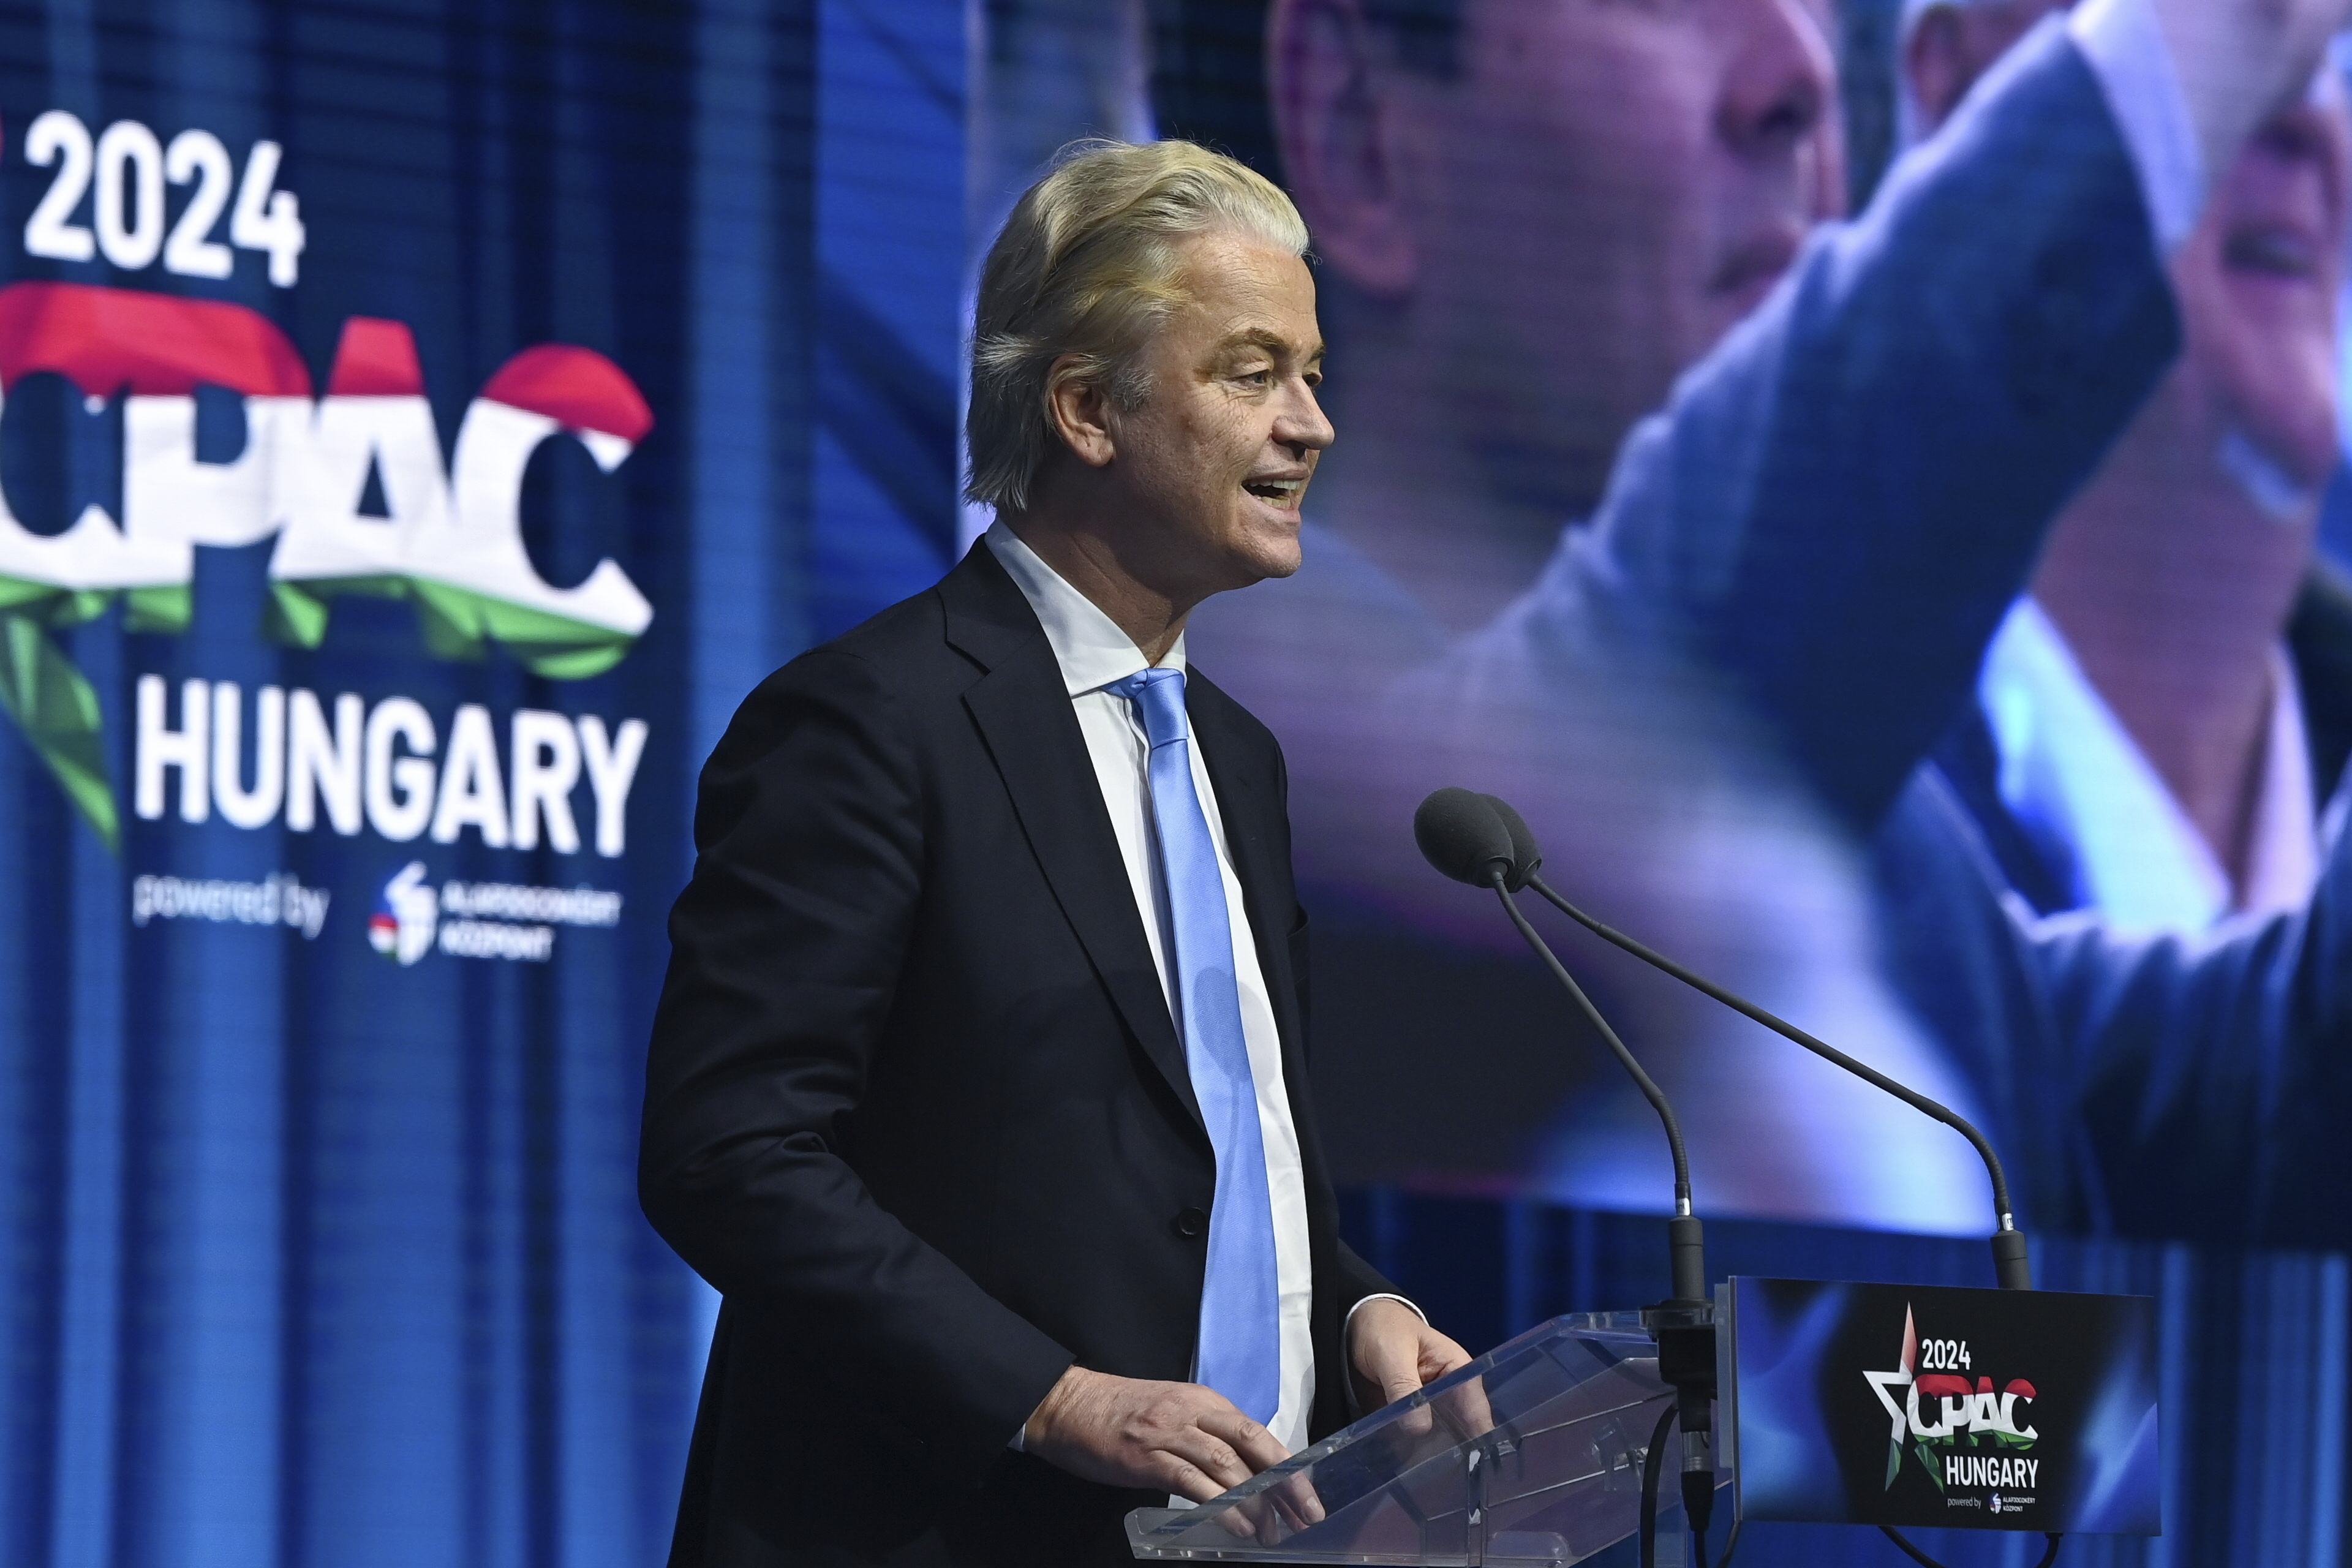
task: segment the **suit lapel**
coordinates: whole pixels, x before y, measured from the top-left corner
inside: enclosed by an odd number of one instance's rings
[[[997,766],[1026,838],[1058,902],[1123,1018],[1197,1125],[1201,1118],[1184,1057],[1088,752],[1051,646],[1020,590],[982,542],[940,584],[950,641],[987,671],[964,692],[963,701]]]

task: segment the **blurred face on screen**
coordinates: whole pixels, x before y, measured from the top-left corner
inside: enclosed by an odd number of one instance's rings
[[[1591,509],[1622,435],[1785,271],[1810,225],[1840,208],[1843,175],[1834,126],[1832,58],[1823,18],[1806,0],[1460,0],[1458,6],[1359,0],[1277,0],[1273,37],[1275,96],[1286,165],[1326,266],[1412,335],[1414,365],[1435,381],[1444,435],[1475,455],[1477,478],[1559,524]],[[1452,10],[1453,23],[1435,31],[1398,25],[1392,14]]]
[[[2183,355],[2053,527],[2029,589],[2064,635],[2074,657],[2233,879],[2245,878],[2270,730],[2277,643],[2308,572],[2323,489],[2338,459],[2334,367],[2352,138],[2340,80],[2325,71],[2305,97],[2271,115],[2217,181],[2200,222],[2169,265],[2185,334]],[[1924,15],[1906,47],[1906,65],[1924,130],[1936,128],[2023,26],[2055,5],[2016,3]]]
[[[2183,361],[2143,416],[2141,439],[2126,441],[2118,457],[2211,461],[2227,439],[2242,437],[2290,489],[2316,494],[2336,461],[2335,374],[2336,307],[2345,244],[2348,125],[2341,83],[2325,75],[2305,100],[2281,110],[2260,129],[2214,188],[2202,221],[2172,261],[2187,343]],[[1905,64],[1925,130],[1941,125],[1978,79],[2041,16],[2063,7],[2053,0],[1990,0],[1968,6],[1938,6],[1919,16],[1906,42]]]
[[[1624,428],[1662,401],[1672,379],[1754,306],[1790,262],[1810,224],[1830,209],[1821,131],[1831,93],[1831,58],[1819,26],[1792,0],[1675,0],[1653,5],[1595,0],[1474,0],[1465,8],[1464,79],[1454,93],[1432,92],[1434,160],[1447,174],[1431,187],[1423,278],[1437,342],[1461,378],[1470,427],[1515,484],[1552,490],[1564,510],[1595,496]]]
[[[2181,373],[2210,422],[2243,437],[2298,489],[2316,494],[2337,459],[2335,367],[2336,300],[2342,273],[2347,163],[2352,151],[2342,89],[2331,79],[2315,98],[2275,115],[2261,129],[2216,188],[2203,221],[2176,258],[2172,270],[2182,304],[2189,349]]]

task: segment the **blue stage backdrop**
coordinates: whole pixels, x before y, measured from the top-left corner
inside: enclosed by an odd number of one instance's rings
[[[0,1563],[26,1568],[620,1568],[662,1558],[715,1301],[643,1223],[634,1193],[636,1117],[668,904],[688,876],[695,772],[743,695],[776,664],[934,580],[979,521],[957,506],[961,331],[973,250],[1061,142],[1169,127],[1213,138],[1281,174],[1256,0],[0,0]],[[1300,661],[1251,660],[1247,622],[1202,628],[1193,653],[1230,686],[1265,685],[1300,787],[1302,867],[1318,925],[1318,1072],[1351,1235],[1475,1350],[1554,1311],[1633,1305],[1665,1288],[1654,1221],[1598,1211],[1655,1203],[1664,1160],[1538,973],[1418,865],[1395,897],[1349,870],[1406,844],[1403,818],[1322,811],[1388,750]],[[2070,1546],[2067,1563],[2320,1568],[2341,1560],[2348,1286],[2341,1254],[2243,1254],[2211,1231],[2070,1240],[2032,1211],[2045,1283],[2158,1298],[2168,1535]],[[1868,1099],[1669,1010],[1629,1030],[1708,1128],[1701,1157],[1718,1271],[1982,1284],[1982,1186],[1959,1142]],[[1811,816],[1769,808],[1760,863],[1821,876],[1732,959],[1809,980],[1788,1011],[1938,1084],[1961,1074],[1870,952],[1871,906]],[[1851,0],[1842,15],[1844,171],[1862,197],[1895,140],[1893,0]],[[1878,1537],[1790,1527],[1742,1541],[1742,1563],[1885,1563]],[[1344,563],[1354,423],[1380,412],[1362,385],[1344,403],[1318,550]],[[1571,284],[1540,251],[1580,231],[1541,172],[1524,173],[1534,278]],[[1325,260],[1336,394],[1378,320]],[[1645,832],[1660,804],[1596,764],[1597,820]],[[1685,889],[1664,870],[1633,904],[1679,940]],[[1658,994],[1577,949],[1612,1008]],[[2024,1563],[2024,1544],[1949,1543],[1956,1562]],[[1413,589],[1443,588],[1454,558],[1439,549]]]
[[[641,1220],[634,1194],[635,1125],[667,905],[686,876],[693,774],[743,692],[801,647],[937,574],[952,542],[963,23],[956,8],[779,3],[246,4],[231,0],[0,5],[0,1561],[14,1564],[645,1564],[666,1544],[712,1302]]]

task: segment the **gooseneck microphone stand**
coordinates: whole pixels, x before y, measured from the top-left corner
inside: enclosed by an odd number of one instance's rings
[[[1676,1401],[1663,1412],[1644,1457],[1640,1522],[1640,1568],[1654,1568],[1658,1485],[1666,1436],[1677,1422],[1684,1432],[1681,1488],[1698,1568],[1707,1568],[1705,1540],[1716,1489],[1712,1441],[1712,1404],[1716,1392],[1715,1334],[1708,1310],[1702,1223],[1694,1214],[1686,1145],[1673,1105],[1517,905],[1512,896],[1523,885],[1516,837],[1498,801],[1464,789],[1449,788],[1427,796],[1414,816],[1415,839],[1433,868],[1455,880],[1493,889],[1515,928],[1562,985],[1655,1110],[1667,1138],[1673,1162],[1675,1206],[1668,1226],[1671,1296],[1654,1311],[1661,1379],[1676,1390]]]
[[[1663,1415],[1643,1467],[1643,1568],[1654,1564],[1655,1484],[1666,1431],[1678,1417],[1685,1431],[1684,1495],[1701,1568],[1706,1568],[1705,1532],[1713,1496],[1710,1403],[1716,1391],[1712,1324],[1696,1321],[1706,1303],[1700,1222],[1692,1215],[1687,1161],[1681,1130],[1670,1104],[1518,908],[1511,895],[1528,887],[1591,932],[1961,1133],[1978,1152],[1990,1181],[1998,1226],[1990,1240],[1997,1284],[2006,1289],[2032,1289],[2027,1238],[2017,1226],[2007,1175],[1989,1140],[1967,1119],[1580,910],[1540,878],[1541,855],[1522,816],[1501,798],[1450,787],[1432,794],[1415,814],[1415,837],[1431,863],[1450,878],[1495,889],[1513,924],[1570,994],[1662,1118],[1674,1155],[1676,1201],[1669,1233],[1674,1298],[1661,1304],[1660,1376],[1677,1389],[1677,1402]],[[1881,1530],[1907,1556],[1928,1568],[1940,1567],[1890,1526]],[[2063,1536],[2053,1532],[2037,1568],[2050,1568],[2058,1556]],[[1738,1537],[1737,1523],[1715,1568],[1726,1568]]]
[[[1518,908],[1511,896],[1506,868],[1492,867],[1486,879],[1516,928],[1570,994],[1660,1117],[1671,1148],[1675,1175],[1675,1213],[1668,1222],[1671,1298],[1663,1303],[1658,1326],[1661,1378],[1676,1388],[1676,1402],[1662,1413],[1644,1458],[1641,1530],[1641,1568],[1654,1568],[1656,1509],[1662,1457],[1670,1429],[1678,1423],[1684,1434],[1682,1491],[1699,1568],[1706,1568],[1705,1540],[1715,1489],[1712,1452],[1712,1404],[1716,1392],[1715,1337],[1711,1324],[1696,1321],[1707,1305],[1702,1222],[1694,1215],[1685,1143],[1671,1103]]]
[[[1509,919],[1578,1005],[1659,1116],[1669,1144],[1673,1162],[1675,1213],[1669,1223],[1671,1300],[1677,1304],[1706,1304],[1702,1223],[1693,1215],[1692,1191],[1685,1142],[1670,1101],[1517,907],[1507,885],[1507,868],[1493,866],[1486,878]]]
[[[1961,1133],[1971,1143],[1987,1169],[1993,1194],[1998,1229],[1990,1239],[1998,1286],[2006,1289],[2032,1289],[2026,1237],[2016,1227],[2008,1180],[1997,1154],[1980,1131],[1958,1113],[1703,977],[1578,909],[1536,874],[1530,874],[1527,884],[1559,910],[1589,931],[1798,1045],[1832,1062]]]
[[[1973,1147],[1987,1170],[1992,1190],[1998,1228],[1991,1239],[1997,1285],[2001,1289],[2032,1289],[2027,1239],[2016,1226],[2011,1192],[2003,1166],[1989,1141],[1971,1122],[1948,1108],[1892,1079],[1579,909],[1546,882],[1539,874],[1542,858],[1522,816],[1500,797],[1483,795],[1511,838],[1513,858],[1508,875],[1514,888],[1529,887],[1573,921],[1603,940],[1960,1132]]]

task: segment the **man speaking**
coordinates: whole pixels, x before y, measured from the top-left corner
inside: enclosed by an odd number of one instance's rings
[[[695,825],[699,860],[670,921],[674,952],[652,1040],[641,1165],[642,1201],[659,1232],[725,1297],[695,1430],[671,1562],[723,1568],[862,1563],[1073,1563],[1126,1561],[1122,1515],[1172,1493],[1206,1500],[1368,1406],[1404,1394],[1467,1360],[1340,1242],[1305,1079],[1305,921],[1292,886],[1283,756],[1269,731],[1184,662],[1183,626],[1201,600],[1297,569],[1300,499],[1333,432],[1316,402],[1322,353],[1302,221],[1279,190],[1238,164],[1181,142],[1081,150],[1024,195],[990,253],[981,281],[969,427],[973,499],[995,505],[996,525],[937,586],[785,666],[748,699],[704,770]]]

